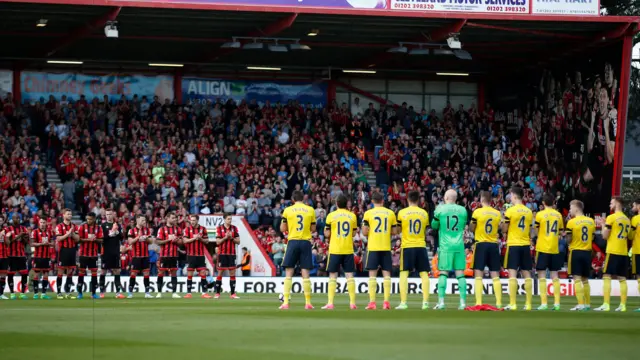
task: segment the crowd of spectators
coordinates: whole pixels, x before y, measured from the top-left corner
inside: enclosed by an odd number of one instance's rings
[[[110,102],[109,98],[71,101],[63,96],[23,108],[16,106],[10,94],[4,101],[0,119],[0,177],[2,220],[18,212],[24,224],[33,226],[41,216],[49,217],[53,227],[60,210],[66,206],[82,214],[93,212],[104,218],[106,207],[114,208],[125,227],[141,212],[155,228],[163,225],[166,212],[176,211],[182,223],[188,214],[232,213],[244,216],[275,263],[280,265],[286,246],[286,235],[278,232],[281,215],[295,189],[305,192],[304,201],[315,208],[318,230],[313,239],[317,275],[322,275],[328,246],[323,236],[326,215],[334,209],[331,199],[342,193],[350,199],[348,206],[361,220],[373,191],[384,192],[389,207],[396,211],[406,205],[406,194],[414,188],[424,193],[419,204],[431,213],[449,187],[457,191],[461,202],[470,212],[479,206],[478,191],[489,190],[493,195],[493,206],[503,211],[508,205],[508,188],[514,183],[526,189],[524,204],[536,212],[543,192],[556,193],[559,209],[565,210],[570,200],[580,196],[581,187],[602,186],[581,173],[586,160],[585,145],[594,131],[594,120],[610,120],[615,97],[615,86],[596,77],[593,84],[584,85],[578,72],[573,79],[566,77],[563,87],[550,73],[545,73],[537,95],[519,109],[510,112],[496,111],[488,103],[481,107],[449,104],[440,111],[416,110],[405,103],[398,107],[369,104],[364,108],[356,97],[350,106],[333,102],[321,110],[293,101],[284,104],[186,101],[182,106],[168,99],[137,97]],[[47,184],[41,153],[57,170],[63,182],[63,189]],[[366,250],[366,239],[357,233],[354,244],[357,268],[362,272],[362,257]],[[398,264],[399,237],[394,237],[394,266]],[[437,248],[437,238],[429,232],[429,244],[433,251]],[[366,168],[375,171],[375,184],[367,178]],[[606,146],[597,135],[593,151]],[[469,247],[474,239],[470,232],[465,237]],[[595,131],[602,131],[603,126],[596,124]]]

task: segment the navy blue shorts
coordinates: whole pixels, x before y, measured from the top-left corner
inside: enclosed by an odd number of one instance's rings
[[[568,271],[569,275],[579,276],[583,277],[588,278],[591,272],[591,258],[592,252],[589,250],[570,250],[569,256],[568,267]]]
[[[312,261],[312,245],[310,241],[306,240],[289,240],[285,253],[282,265],[282,267],[287,268],[293,268],[299,265],[301,269],[305,269],[310,270],[313,268]]]
[[[419,247],[415,248],[405,248],[401,249],[400,264],[400,271],[430,272],[431,270],[429,261],[428,254],[426,247]]]
[[[531,271],[533,267],[533,264],[529,245],[519,245],[515,246],[508,246],[506,254],[504,261],[505,269],[527,271]]]
[[[632,256],[632,273],[636,275],[640,275],[640,255],[636,254],[635,254],[633,255]]]
[[[477,270],[484,271],[485,267],[488,267],[490,272],[495,272],[500,271],[501,264],[500,263],[500,258],[499,247],[497,243],[485,242],[479,242],[475,244],[473,256],[473,262],[472,269]]]
[[[536,270],[541,270],[558,271],[562,268],[564,261],[563,254],[553,254],[541,252],[536,252]]]
[[[379,267],[384,271],[392,271],[392,258],[391,251],[368,251],[366,256],[365,263],[365,270],[378,270]]]
[[[355,272],[355,263],[353,254],[329,254],[326,267],[326,271],[330,273],[338,273],[340,270],[341,266],[344,273],[351,273]]]
[[[611,254],[607,254],[604,265],[603,273],[607,275],[612,275],[616,276],[627,277],[628,269],[628,256],[622,255]]]

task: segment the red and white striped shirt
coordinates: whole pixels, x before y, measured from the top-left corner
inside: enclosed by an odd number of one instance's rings
[[[149,257],[148,248],[148,244],[146,240],[144,241],[136,241],[132,246],[132,257]],[[141,228],[135,227],[129,230],[128,235],[131,238],[136,238],[140,236],[151,236],[151,229],[147,227]]]
[[[89,225],[85,223],[80,227],[79,232],[80,239],[87,239],[91,234],[95,235],[95,239],[103,239],[104,237],[102,227],[97,224]],[[79,255],[86,257],[98,257],[98,252],[100,247],[98,242],[94,241],[85,242],[85,241],[80,243],[80,251]]]
[[[185,244],[186,251],[188,256],[204,256],[206,251],[206,246],[201,240],[198,240]],[[201,235],[202,239],[208,239],[206,228],[202,226],[198,225],[195,228],[190,225],[185,228],[184,233],[184,238],[189,239],[194,238],[197,234]]]
[[[33,243],[40,244],[44,243],[45,241],[48,242],[49,246],[41,246],[35,247],[34,258],[39,258],[50,259],[50,251],[53,246],[53,242],[54,238],[53,233],[49,230],[36,229],[32,231],[31,236]]]

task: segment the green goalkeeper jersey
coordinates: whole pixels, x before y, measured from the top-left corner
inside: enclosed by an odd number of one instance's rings
[[[468,214],[467,210],[463,207],[455,204],[444,204],[438,206],[435,210],[432,224],[432,228],[439,231],[439,251],[448,252],[464,252],[464,231],[467,224]]]

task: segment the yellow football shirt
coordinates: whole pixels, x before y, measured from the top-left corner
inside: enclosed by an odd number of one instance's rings
[[[532,211],[524,205],[520,204],[519,205],[515,205],[506,210],[504,217],[505,217],[505,221],[508,225],[507,244],[509,246],[526,246],[530,245],[530,229],[533,218]]]
[[[295,204],[286,208],[282,214],[282,221],[288,224],[288,237],[289,241],[294,240],[306,240],[310,241],[312,239],[311,230],[311,225],[316,223],[315,210],[311,207],[302,203],[295,203]]]
[[[638,255],[640,255],[640,229],[637,228],[640,227],[640,215],[635,215],[631,220],[631,226],[632,234],[630,234],[632,237],[632,253]]]
[[[426,247],[425,235],[427,226],[429,226],[429,215],[425,210],[416,206],[410,206],[399,211],[398,216],[398,222],[401,226],[402,231],[401,248],[409,248]]]
[[[569,221],[566,226],[566,233],[571,235],[571,241],[569,245],[569,250],[577,250],[592,251],[592,244],[596,228],[595,222],[592,218],[584,216],[579,216],[570,220]]]
[[[627,245],[628,235],[631,229],[630,221],[624,213],[620,212],[617,212],[606,217],[606,228],[611,231],[607,240],[606,253],[609,254],[621,255],[628,256],[628,247]]]
[[[327,216],[325,225],[330,226],[331,232],[329,250],[329,254],[343,255],[354,253],[353,242],[353,235],[354,231],[357,227],[357,218],[355,214],[345,209],[338,209]]]
[[[473,212],[471,222],[476,224],[475,233],[475,238],[476,242],[490,242],[497,243],[498,239],[498,230],[501,220],[501,212],[489,206],[477,209]]]
[[[538,229],[538,237],[536,247],[536,251],[551,254],[558,254],[559,252],[558,246],[560,233],[564,227],[564,222],[561,214],[557,210],[550,208],[546,208],[536,214],[535,220],[535,224]]]
[[[391,251],[391,242],[392,228],[397,225],[396,214],[392,211],[384,207],[376,207],[366,211],[363,217],[363,226],[366,226],[370,228],[368,235],[367,244],[369,251]]]

